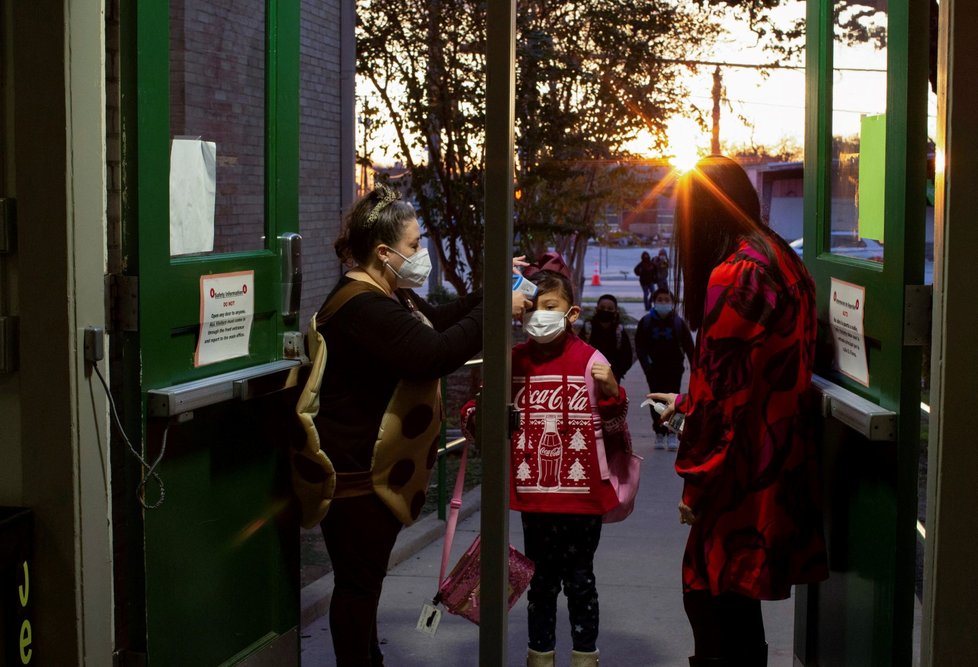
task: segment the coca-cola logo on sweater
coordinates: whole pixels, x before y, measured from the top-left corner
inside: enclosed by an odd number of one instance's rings
[[[547,386],[542,387],[535,382],[529,390],[529,406],[526,402],[526,389],[525,384],[521,384],[514,397],[515,404],[521,409],[528,409],[532,412],[558,412],[563,411],[564,396],[569,396],[567,412],[588,412],[589,406],[587,388],[583,377],[569,377],[566,389],[562,384],[563,378],[556,375]],[[552,378],[534,377],[534,381],[545,381]],[[520,382],[520,378],[514,378],[515,382]]]

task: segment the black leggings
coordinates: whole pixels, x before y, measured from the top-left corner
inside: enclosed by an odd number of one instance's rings
[[[547,652],[555,648],[556,615],[558,595],[562,586],[567,600],[573,649],[582,652],[595,652],[599,628],[599,609],[593,565],[593,559],[600,539],[602,520],[601,516],[523,512],[522,517],[526,554],[537,566],[528,590],[528,646],[535,651]]]
[[[402,524],[375,494],[364,496],[333,500],[328,512],[321,525],[334,573],[334,589],[331,597],[329,619],[337,667],[378,667],[384,664],[377,636],[377,609],[390,555]]]
[[[739,660],[755,654],[765,646],[765,636],[760,601],[731,593],[714,596],[708,591],[692,591],[683,594],[684,607],[694,635],[696,657],[733,660]]]

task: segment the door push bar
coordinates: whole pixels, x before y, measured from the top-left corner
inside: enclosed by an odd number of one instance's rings
[[[299,359],[284,359],[176,385],[148,391],[148,416],[153,417],[172,417],[200,408],[235,399],[246,400],[296,386],[299,381],[299,372],[303,364]]]
[[[813,375],[812,384],[821,396],[821,412],[823,417],[832,417],[845,424],[872,441],[894,441],[896,437],[896,413],[886,409],[848,390],[817,375]]]

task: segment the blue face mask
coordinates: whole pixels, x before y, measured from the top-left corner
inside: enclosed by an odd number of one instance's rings
[[[654,307],[655,312],[661,317],[666,317],[673,311],[674,307],[672,304],[656,303]]]

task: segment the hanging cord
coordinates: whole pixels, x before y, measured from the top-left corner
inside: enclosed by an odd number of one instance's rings
[[[166,449],[169,421],[164,428],[161,449],[159,455],[151,465],[141,456],[133,446],[127,436],[121,422],[110,390],[96,363],[91,363],[92,367],[101,382],[109,402],[111,414],[117,429],[134,457],[138,460],[145,473],[138,487],[138,500],[144,509],[155,509],[161,506],[165,498],[165,491],[163,482],[156,470],[163,458]],[[146,483],[151,477],[155,479],[159,488],[159,498],[155,503],[148,505],[145,499]]]

